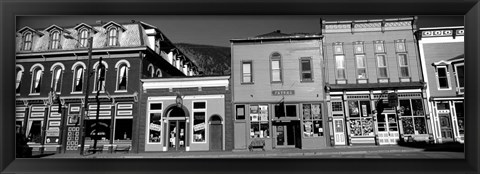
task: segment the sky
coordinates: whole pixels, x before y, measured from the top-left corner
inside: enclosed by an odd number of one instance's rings
[[[230,39],[246,38],[279,30],[284,33],[320,33],[320,19],[329,21],[344,20],[374,19],[408,17],[410,16],[336,16],[314,15],[305,15],[287,16],[283,15],[261,16],[221,16],[207,15],[201,16],[179,15],[162,15],[140,16],[131,15],[125,16],[120,15],[114,16],[96,16],[84,15],[80,16],[17,16],[16,25],[17,30],[25,26],[37,29],[43,29],[55,24],[62,27],[72,27],[80,23],[84,23],[94,25],[99,20],[106,22],[113,21],[120,23],[130,22],[131,20],[140,21],[156,26],[174,43],[187,43],[230,47]],[[464,26],[464,21],[463,16],[418,16],[417,25],[418,28],[430,27],[453,26]]]

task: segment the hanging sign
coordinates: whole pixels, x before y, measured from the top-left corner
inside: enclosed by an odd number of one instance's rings
[[[194,131],[204,130],[205,128],[205,123],[201,123],[193,126]]]

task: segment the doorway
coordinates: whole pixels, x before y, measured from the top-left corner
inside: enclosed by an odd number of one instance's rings
[[[378,128],[378,133],[379,143],[380,145],[393,144],[397,144],[397,142],[399,138],[398,124],[398,120],[396,118],[396,114],[392,113],[388,114],[387,112],[387,114],[383,114],[377,118],[378,120],[377,124]]]
[[[451,121],[450,116],[449,114],[439,114],[440,125],[441,131],[442,140],[443,142],[448,141],[453,141],[453,134]]]
[[[185,120],[171,120],[170,122],[169,120],[168,131],[169,129],[168,140],[168,150],[171,151],[184,151],[185,149],[185,139],[186,129],[185,131],[186,124]]]
[[[294,147],[300,148],[300,141],[301,143],[300,136],[300,132],[298,122],[297,124],[293,123],[281,123],[274,125],[274,128],[276,140],[275,146],[279,148],[296,148]]]
[[[209,146],[211,151],[221,151],[222,149],[223,136],[222,129],[222,125],[221,118],[217,115],[215,115],[210,118],[210,124],[209,133],[210,131]]]
[[[334,120],[333,118],[334,126],[334,141],[335,145],[346,145],[345,136],[344,126],[344,122],[343,118],[335,118]]]

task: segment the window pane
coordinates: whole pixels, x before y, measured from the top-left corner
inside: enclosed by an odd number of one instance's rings
[[[410,100],[399,100],[400,106],[400,111],[402,116],[412,116],[412,112],[410,104]]]
[[[368,116],[371,112],[370,105],[370,101],[360,101],[361,109],[361,116],[364,117],[368,117]]]
[[[273,70],[278,69],[280,69],[280,61],[278,60],[272,60],[272,64],[271,62],[272,66],[272,68]]]
[[[304,137],[313,137],[314,132],[313,131],[313,123],[310,119],[309,121],[304,121],[304,134],[303,132]]]
[[[132,128],[133,120],[131,119],[116,119],[115,122],[115,136],[114,136],[116,141],[123,140],[127,140],[127,141],[132,139]]]
[[[162,118],[161,113],[152,113],[150,114],[149,131],[149,142],[161,142],[161,116]]]
[[[236,108],[236,120],[244,120],[245,118],[245,105],[237,105]]]
[[[343,109],[342,102],[332,102],[332,111],[343,111]]]
[[[379,77],[385,78],[388,77],[387,72],[387,68],[379,68]]]
[[[409,77],[408,67],[401,67],[401,76],[404,77]]]
[[[263,122],[267,122],[268,124],[269,118],[268,109],[268,105],[260,105],[259,108],[259,121]]]
[[[315,105],[312,105],[312,115],[313,119],[322,119],[321,105],[317,104],[313,104]]]
[[[302,65],[302,71],[310,71],[311,70],[310,61],[311,60],[303,60],[301,61]]]
[[[150,106],[150,110],[162,110],[162,103],[151,103]]]
[[[245,74],[244,73],[243,82],[252,82],[251,79],[250,74]]]
[[[41,130],[42,126],[41,121],[33,121],[30,126],[31,126],[28,133],[28,141],[31,142],[37,143],[41,143]]]
[[[313,121],[313,134],[314,132],[313,136],[315,137],[319,136],[323,136],[324,132],[323,131],[323,122],[321,121]]]
[[[85,121],[86,127],[85,140],[94,140],[96,137],[98,141],[99,140],[103,140],[107,141],[111,139],[110,132],[111,128],[110,130],[111,120],[109,119],[102,119],[98,121],[98,125],[97,127],[97,122],[94,118],[93,120],[87,120]],[[97,135],[99,136],[95,137],[97,133]]]
[[[280,70],[272,70],[272,81],[281,81],[280,74]]]
[[[195,109],[205,109],[206,107],[206,102],[194,102],[193,107]]]
[[[357,68],[364,68],[365,66],[365,56],[363,55],[356,55]]]
[[[423,104],[421,99],[412,99],[413,115],[416,116],[424,116],[425,114]]]
[[[360,110],[358,104],[358,102],[356,101],[348,101],[348,104],[350,117],[359,117],[360,115]]]
[[[459,87],[464,87],[464,67],[462,64],[461,66],[457,66],[457,76],[459,84]]]
[[[311,104],[303,104],[303,120],[310,120],[312,119],[311,108]]]
[[[366,75],[366,69],[364,68],[360,68],[362,69],[357,69],[357,74],[358,72],[357,76],[358,74],[357,78],[362,79],[367,78]]]
[[[256,123],[252,123],[251,125],[250,132],[250,138],[253,138],[260,137],[260,133],[259,124],[257,121]]]
[[[311,73],[302,73],[302,80],[311,80],[312,78],[312,77]]]
[[[438,69],[438,76],[441,77],[446,77],[447,75],[446,68],[440,67],[436,69]]]
[[[341,79],[345,79],[345,70],[343,69],[337,69],[337,78]]]
[[[386,66],[385,55],[377,55],[378,66],[381,67],[385,67]]]
[[[205,112],[194,112],[194,121],[193,125],[194,137],[194,142],[204,142],[205,140]]]
[[[344,56],[335,56],[336,60],[336,66],[337,70],[339,68],[344,68]]]
[[[405,117],[400,119],[402,120],[403,130],[404,134],[414,134],[415,132],[414,133],[414,128],[413,121],[411,117]]]
[[[400,63],[401,66],[405,66],[409,64],[408,63],[407,58],[405,54],[399,54],[398,56]]]
[[[260,130],[259,134],[260,133],[259,137],[262,138],[269,138],[269,124],[267,123],[261,123],[260,126]]]
[[[297,117],[296,106],[297,105],[286,105],[286,111],[287,117]]]
[[[442,88],[449,88],[448,81],[448,79],[446,77],[442,78],[439,77],[438,81],[439,79],[439,87]]]
[[[450,108],[448,103],[437,103],[437,109],[440,110],[449,110]]]
[[[251,64],[249,63],[244,63],[243,66],[243,73],[251,73]]]
[[[76,72],[76,75],[74,91],[82,91],[83,77],[83,68],[81,67],[79,67]]]
[[[464,134],[465,130],[464,129],[464,122],[465,118],[464,113],[464,105],[462,101],[462,103],[458,102],[456,102],[455,105],[455,112],[457,117],[457,121],[459,132],[460,134]]]
[[[415,127],[415,134],[424,134],[428,133],[426,131],[425,122],[425,118],[423,117],[414,117]]]

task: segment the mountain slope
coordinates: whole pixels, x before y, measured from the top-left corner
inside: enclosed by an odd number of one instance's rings
[[[202,45],[186,43],[178,43],[174,45],[199,67],[199,71],[203,71],[203,75],[230,75],[230,47],[225,47],[206,45]]]

